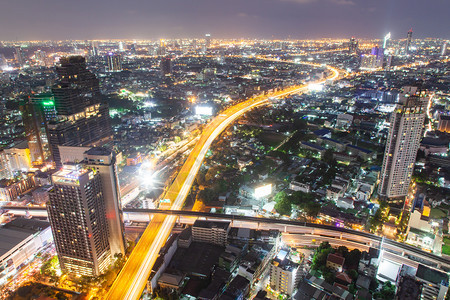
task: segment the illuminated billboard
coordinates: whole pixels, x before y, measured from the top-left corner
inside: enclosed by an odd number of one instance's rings
[[[272,184],[268,184],[255,188],[255,194],[254,192],[255,198],[260,198],[265,197],[271,194],[272,192]]]
[[[211,116],[212,114],[212,107],[206,106],[196,106],[195,111],[197,116],[198,115],[202,115]]]

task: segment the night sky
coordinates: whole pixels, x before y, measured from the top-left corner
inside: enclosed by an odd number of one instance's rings
[[[450,38],[450,0],[215,0],[130,0],[124,1],[106,0],[0,0],[0,40],[59,39],[93,39],[112,38],[146,39],[169,38],[199,38],[208,33],[217,38],[313,38],[336,37],[380,38],[390,30],[394,39],[405,38],[408,30],[412,27],[415,37],[433,37]]]

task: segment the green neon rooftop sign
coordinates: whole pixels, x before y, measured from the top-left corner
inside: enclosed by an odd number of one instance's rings
[[[45,106],[54,106],[54,101],[44,101],[43,104]]]

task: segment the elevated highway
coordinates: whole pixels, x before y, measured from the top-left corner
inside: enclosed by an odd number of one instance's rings
[[[271,100],[284,97],[293,94],[303,93],[308,87],[305,85],[291,87],[266,95],[261,95],[244,101],[230,107],[217,116],[205,127],[199,140],[188,157],[174,181],[167,191],[163,199],[162,206],[168,208],[175,210],[181,209],[188,194],[198,171],[212,143],[221,133],[225,128],[246,112],[256,107],[269,104]],[[172,215],[167,215],[163,221],[156,224],[150,223],[144,232],[140,240],[121,271],[114,282],[106,298],[111,300],[122,299],[139,299],[145,286],[153,265],[158,257],[159,249],[163,246],[169,235],[176,221],[176,216]],[[337,79],[341,72],[335,68],[329,66],[325,66],[329,71],[330,75],[325,79],[316,83],[324,83],[329,80]],[[317,66],[316,64],[307,64]]]

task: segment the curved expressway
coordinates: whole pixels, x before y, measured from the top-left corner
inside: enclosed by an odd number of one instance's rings
[[[268,95],[256,97],[242,102],[230,107],[212,120],[205,128],[199,140],[187,159],[173,183],[169,188],[164,198],[167,199],[170,209],[175,210],[181,209],[190,190],[194,180],[206,154],[212,143],[226,127],[246,112],[256,107],[270,103],[270,98],[279,98],[293,94],[297,94],[303,92],[308,87],[305,85],[288,88]],[[139,299],[150,275],[153,266],[158,256],[160,249],[164,244],[168,237],[175,223],[176,216],[163,216],[159,215],[154,218],[147,227],[132,253],[110,289],[106,298],[111,300],[124,299]],[[320,84],[324,83],[328,80],[334,80],[338,78],[340,74],[339,70],[329,66],[325,66],[332,74],[325,79],[316,83]],[[314,66],[322,66],[317,64],[308,64]]]

